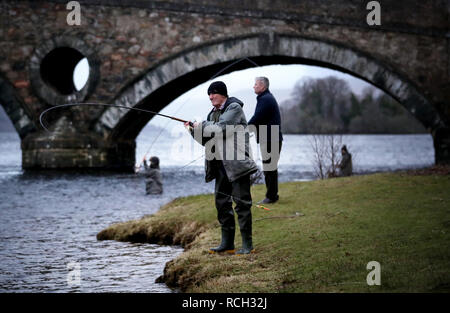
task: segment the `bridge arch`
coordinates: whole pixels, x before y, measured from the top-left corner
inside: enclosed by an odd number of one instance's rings
[[[27,134],[36,131],[36,127],[31,117],[30,113],[26,111],[26,106],[18,95],[14,86],[0,73],[0,103],[13,124],[18,134],[21,139],[25,138]]]
[[[114,104],[123,106],[144,108],[153,111],[158,112],[178,96],[211,78],[217,72],[238,60],[242,60],[226,70],[221,74],[256,66],[244,58],[248,58],[259,65],[282,64],[301,64],[321,66],[347,73],[364,80],[386,92],[399,102],[421,122],[430,132],[442,126],[442,122],[436,110],[415,85],[398,69],[384,63],[375,57],[347,46],[319,38],[311,38],[285,34],[258,34],[211,42],[179,53],[160,62],[124,89],[114,100]],[[95,123],[95,130],[113,141],[134,140],[142,129],[153,116],[149,114],[144,114],[131,110],[108,107]]]

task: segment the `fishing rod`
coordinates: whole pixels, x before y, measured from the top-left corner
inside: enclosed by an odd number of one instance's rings
[[[43,120],[43,116],[48,112],[55,109],[63,107],[78,106],[106,106],[125,109],[132,110],[149,113],[167,118],[177,121],[185,123],[189,122],[189,126],[193,127],[193,123],[190,121],[185,120],[172,116],[155,112],[150,110],[142,109],[138,108],[119,105],[100,103],[88,102],[84,102],[86,103],[72,103],[57,105],[49,108],[43,111],[40,115],[39,120],[42,127],[48,132],[50,132],[48,128],[44,125]]]
[[[85,105],[92,106],[107,106],[126,109],[131,110],[139,111],[149,113],[167,118],[173,120],[184,123],[188,122],[189,126],[193,127],[193,122],[181,119],[170,115],[159,113],[149,110],[119,105],[99,103],[87,102],[85,103],[73,103],[58,105],[54,106],[43,111],[40,115],[39,120],[42,127],[48,132],[49,131],[43,122],[43,116],[51,110],[62,107],[79,106]],[[250,63],[257,68],[261,66],[255,62],[247,57],[243,57],[229,64],[217,72],[212,76],[208,80],[208,81],[212,80],[217,77],[228,69],[241,62],[246,61]],[[156,137],[153,141],[150,147],[144,155],[143,159],[137,168],[140,168],[144,159],[164,129],[164,127]],[[192,96],[184,102],[182,104],[175,113],[176,114],[188,101]],[[198,159],[190,162],[181,168],[188,166],[198,160]],[[270,210],[262,206],[258,205],[257,206],[267,210]],[[259,157],[259,150],[258,152],[258,159]]]
[[[220,75],[228,69],[239,63],[243,61],[247,61],[256,67],[257,67],[261,66],[259,65],[248,57],[244,57],[235,61],[221,69],[208,79],[206,82],[210,81],[214,79]],[[165,125],[159,132],[144,155],[143,159],[142,160],[144,160],[156,141],[168,125],[169,121],[165,124]],[[186,103],[192,98],[193,94],[191,94],[190,97],[185,100],[176,111],[174,114],[177,114]],[[141,161],[141,162],[138,167],[139,169],[141,166],[143,161]],[[192,126],[191,123],[190,126]]]

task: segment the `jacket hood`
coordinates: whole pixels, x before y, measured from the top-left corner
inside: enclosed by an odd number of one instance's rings
[[[221,108],[221,112],[225,112],[223,111],[232,103],[238,103],[242,108],[244,104],[241,100],[240,100],[234,97],[228,97],[222,109]],[[213,107],[209,114],[211,114],[215,110]]]
[[[224,107],[228,106],[230,104],[235,102],[239,104],[242,108],[244,104],[241,100],[240,100],[234,97],[228,97]]]

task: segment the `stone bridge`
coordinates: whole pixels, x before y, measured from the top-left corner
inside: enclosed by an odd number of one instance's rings
[[[241,59],[225,73],[254,66],[246,57],[260,65],[279,64],[306,64],[327,67],[354,75],[385,91],[407,108],[431,133],[434,141],[436,163],[450,163],[450,39],[449,26],[450,6],[447,0],[408,1],[404,0],[381,0],[381,25],[368,25],[367,16],[371,11],[366,8],[368,0],[305,0],[301,1],[287,0],[168,0],[164,1],[138,0],[94,0],[78,1],[81,7],[81,25],[69,25],[67,1],[25,1],[0,1],[0,102],[12,121],[21,139],[23,168],[68,168],[81,167],[131,169],[135,163],[135,138],[153,116],[125,109],[88,106],[52,110],[44,117],[51,132],[44,131],[38,120],[42,111],[56,105],[77,102],[99,102],[146,109],[158,112],[178,96],[210,78],[219,70]],[[89,63],[89,79],[81,90],[75,89],[72,77],[75,65],[85,56]]]

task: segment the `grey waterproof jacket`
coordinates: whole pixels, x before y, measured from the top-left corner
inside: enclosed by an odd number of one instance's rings
[[[146,193],[149,194],[159,194],[163,193],[163,189],[162,178],[159,168],[153,168],[148,165],[147,164],[146,160],[144,160],[144,164],[146,181]]]
[[[253,160],[250,149],[249,136],[245,115],[242,109],[243,103],[237,98],[231,97],[226,100],[223,109],[218,112],[211,111],[208,115],[207,120],[201,123],[190,132],[196,141],[205,146],[205,177],[206,183],[216,178],[216,172],[214,166],[217,166],[217,160],[221,160],[228,178],[230,182],[234,181],[239,178],[257,171],[257,166]]]

